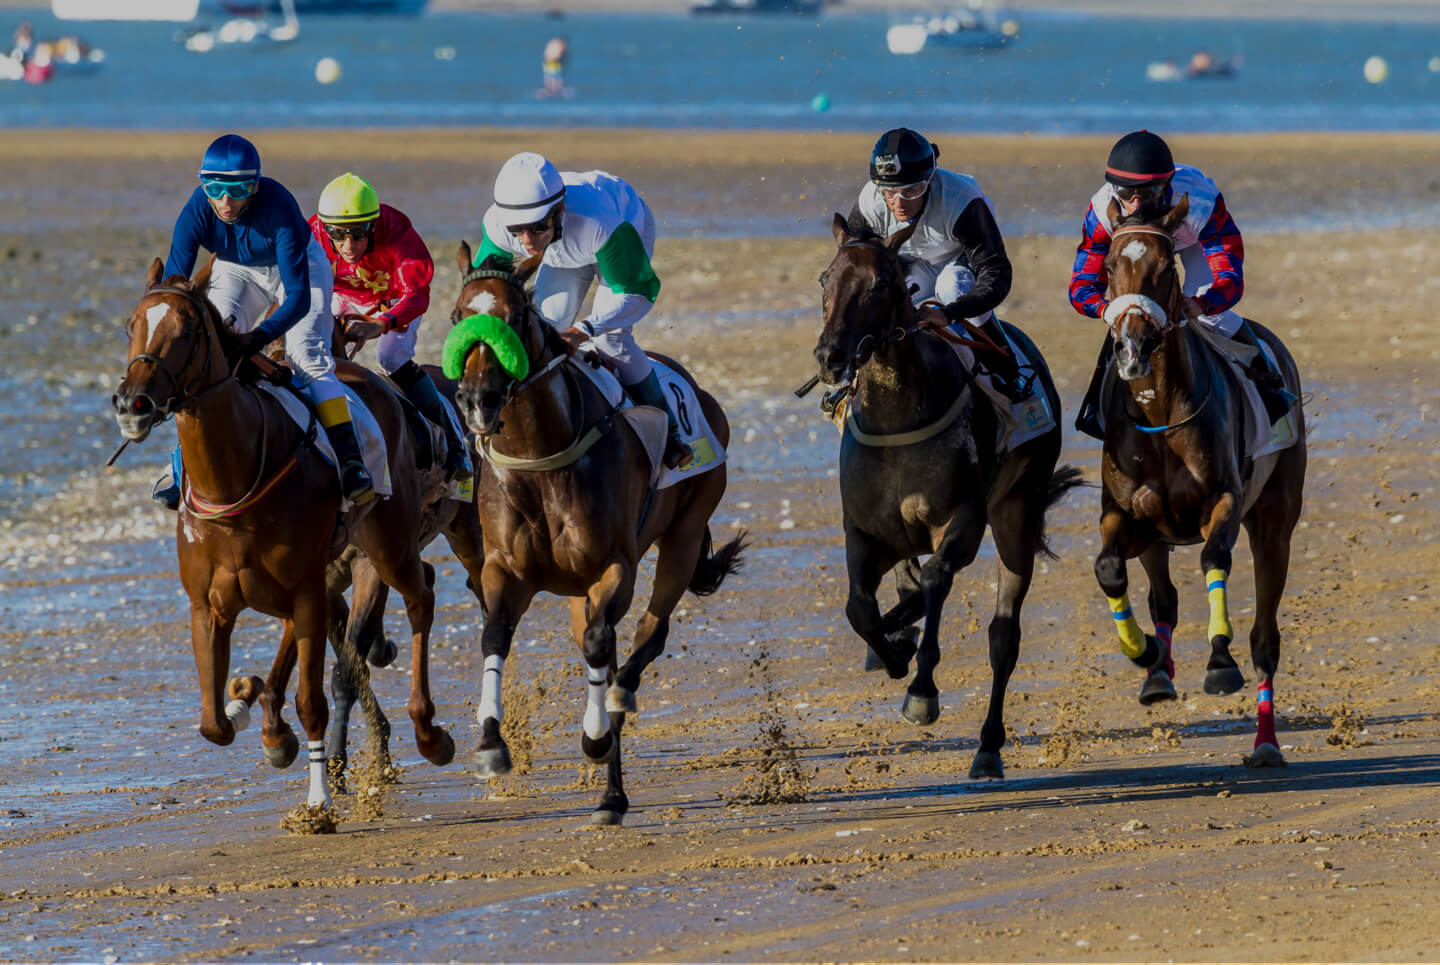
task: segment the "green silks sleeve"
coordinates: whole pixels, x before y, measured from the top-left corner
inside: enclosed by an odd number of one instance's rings
[[[624,221],[597,252],[597,263],[601,279],[615,293],[621,295],[639,295],[654,303],[662,286],[653,269],[639,233],[632,224]]]

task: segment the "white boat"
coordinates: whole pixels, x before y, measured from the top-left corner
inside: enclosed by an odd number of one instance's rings
[[[887,47],[893,55],[914,55],[929,47],[977,51],[1001,50],[1019,34],[1019,22],[982,0],[970,0],[969,6],[948,11],[916,15],[910,22],[892,23],[886,34]]]
[[[115,20],[174,21],[184,22],[193,20],[198,12],[201,0],[52,0],[52,12],[60,20]]]
[[[190,52],[203,53],[222,47],[257,45],[268,46],[274,44],[289,43],[299,36],[299,23],[294,0],[280,0],[283,19],[280,23],[273,23],[263,17],[234,17],[224,22],[217,28],[199,27],[183,31],[177,37]]]

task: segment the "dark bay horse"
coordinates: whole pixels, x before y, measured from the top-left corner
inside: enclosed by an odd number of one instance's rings
[[[744,532],[715,550],[708,523],[727,486],[725,464],[659,491],[650,490],[651,466],[640,437],[577,366],[570,347],[533,307],[522,285],[539,264],[538,255],[509,271],[502,268],[471,270],[471,249],[463,242],[456,257],[464,278],[454,318],[483,314],[499,319],[524,361],[508,357],[488,341],[459,341],[460,328],[446,341],[447,372],[452,354],[464,370],[456,400],[485,457],[477,474],[476,492],[485,550],[482,586],[487,615],[482,641],[484,668],[479,716],[483,735],[474,761],[481,776],[501,775],[511,769],[508,750],[501,736],[501,674],[517,625],[539,591],[570,597],[571,627],[587,668],[588,697],[580,749],[591,762],[607,762],[607,785],[591,823],[620,824],[629,805],[622,783],[620,739],[626,712],[636,711],[635,695],[644,669],[663,652],[672,612],[686,589],[701,596],[714,592],[740,566]],[[618,663],[615,626],[630,608],[639,562],[652,543],[659,546],[652,596],[636,627],[633,650],[622,666]],[[723,446],[730,430],[722,407],[708,393],[697,389],[701,407]],[[681,373],[678,363],[654,355]]]
[[[939,702],[934,673],[940,657],[938,638],[943,606],[956,573],[974,560],[988,524],[997,549],[997,601],[988,634],[993,687],[970,777],[1003,779],[1004,696],[1019,653],[1021,606],[1031,582],[1035,554],[1048,551],[1043,533],[1046,510],[1080,482],[1077,469],[1056,466],[1062,442],[1059,425],[1009,451],[997,452],[997,417],[950,346],[933,332],[918,331],[898,250],[914,229],[908,226],[887,239],[836,214],[832,228],[839,250],[822,276],[824,326],[814,353],[822,380],[831,385],[853,384],[854,393],[840,454],[840,482],[849,584],[848,619],[895,680],[907,675],[912,654],[917,667],[901,711],[906,719],[925,726],[939,717]],[[925,554],[932,554],[919,570],[918,587],[902,587],[900,602],[882,617],[875,593],[884,574]],[[1005,326],[1029,357],[1053,413],[1059,412],[1059,399],[1039,351],[1022,332]],[[924,627],[917,652],[912,623],[923,615]]]
[[[309,741],[310,779],[308,804],[325,806],[330,800],[323,743],[329,717],[322,681],[327,618],[326,566],[349,539],[362,549],[382,579],[404,597],[412,632],[412,683],[409,706],[420,751],[436,765],[453,759],[453,739],[436,723],[428,683],[428,640],[433,614],[433,594],[416,538],[421,503],[399,402],[379,378],[349,363],[337,363],[337,374],[360,395],[380,423],[389,447],[393,495],[373,502],[365,516],[340,522],[340,494],[335,469],[306,442],[307,436],[272,398],[233,377],[240,341],[206,298],[213,258],[191,280],[178,276],[162,280],[163,263],[153,262],[145,293],[126,324],[131,359],[111,404],[125,439],[142,441],[164,417],[174,414],[179,432],[187,490],[176,523],[180,577],[190,600],[192,645],[201,688],[201,733],[214,744],[228,745],[249,722],[249,705],[258,696],[264,710],[262,742],[270,763],[287,767],[298,750],[297,738],[280,716],[289,675],[299,661],[296,710]],[[238,614],[247,607],[281,618],[285,630],[268,678],[259,689],[256,678],[232,680],[226,704],[231,636]]]
[[[1227,583],[1232,567],[1232,553],[1242,521],[1249,535],[1255,571],[1256,613],[1250,637],[1252,662],[1259,676],[1255,753],[1245,760],[1251,766],[1283,766],[1273,721],[1273,679],[1279,660],[1278,608],[1287,578],[1292,533],[1301,514],[1307,457],[1303,411],[1297,404],[1288,415],[1296,440],[1290,447],[1256,458],[1246,474],[1244,387],[1221,357],[1205,345],[1186,314],[1172,236],[1188,212],[1188,196],[1158,218],[1122,217],[1118,204],[1111,203],[1112,244],[1106,260],[1110,305],[1106,315],[1115,342],[1116,387],[1103,401],[1106,429],[1102,458],[1101,546],[1094,573],[1111,606],[1124,653],[1148,672],[1139,697],[1142,703],[1175,698],[1171,645],[1179,600],[1169,575],[1168,557],[1172,545],[1203,543],[1200,559],[1209,597],[1211,653],[1204,685],[1207,694],[1238,692],[1245,680],[1229,651],[1233,633],[1228,611]],[[1138,556],[1150,582],[1148,604],[1157,634],[1145,635],[1135,621],[1128,594],[1127,560]],[[1277,336],[1251,320],[1250,325],[1273,351],[1288,388],[1299,396],[1299,376],[1293,358]]]

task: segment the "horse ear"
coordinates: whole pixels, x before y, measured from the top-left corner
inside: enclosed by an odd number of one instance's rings
[[[832,233],[837,244],[844,244],[849,238],[849,233],[848,224],[845,218],[837,212],[834,216],[832,224]]]
[[[1184,221],[1188,213],[1189,204],[1187,192],[1172,209],[1163,216],[1159,224],[1162,229],[1172,234]]]
[[[544,255],[543,251],[517,264],[514,269],[514,277],[516,282],[522,285],[539,267]]]
[[[1122,209],[1117,199],[1112,197],[1106,209],[1106,213],[1108,224],[1112,228],[1118,223],[1122,216]]]
[[[461,240],[457,253],[457,264],[462,276],[468,273],[472,265],[473,251],[466,240]]]
[[[205,264],[196,273],[191,280],[193,291],[202,294],[207,293],[216,256],[212,254]]]
[[[898,251],[901,246],[912,236],[918,227],[919,221],[911,221],[911,222],[885,239],[885,247],[893,253]]]
[[[146,286],[147,291],[158,286],[162,278],[164,267],[164,262],[157,257],[154,260],[149,270]]]

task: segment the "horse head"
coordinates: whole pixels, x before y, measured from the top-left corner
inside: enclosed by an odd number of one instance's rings
[[[1161,345],[1165,337],[1184,317],[1184,300],[1175,259],[1174,231],[1182,224],[1188,212],[1188,194],[1171,209],[1153,218],[1140,212],[1123,217],[1118,202],[1112,199],[1107,212],[1112,226],[1110,248],[1104,263],[1108,278],[1106,321],[1114,338],[1117,375],[1129,382],[1149,375],[1151,354]]]
[[[151,266],[144,295],[126,323],[130,357],[124,377],[112,398],[112,408],[123,437],[142,442],[155,425],[174,413],[193,404],[200,394],[224,381],[230,373],[229,355],[239,347],[237,338],[221,320],[206,296],[214,260],[213,256],[190,280],[178,275],[162,279],[163,264],[157,257]]]
[[[897,251],[916,229],[914,222],[885,239],[862,223],[850,224],[838,212],[834,217],[832,230],[839,249],[819,280],[822,287],[823,328],[814,352],[821,377],[829,386],[845,382],[873,352],[882,338],[912,311],[903,266]]]
[[[456,258],[462,274],[461,290],[451,314],[453,328],[446,340],[444,374],[459,381],[455,401],[462,418],[476,435],[489,436],[500,429],[500,412],[526,374],[557,352],[569,351],[552,327],[535,312],[524,284],[539,267],[543,253],[514,266],[489,259],[472,268],[470,245],[462,240]]]

